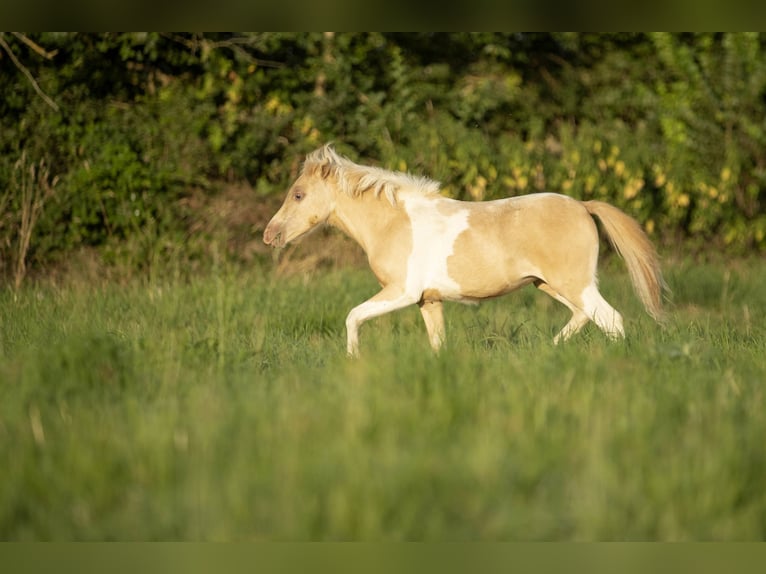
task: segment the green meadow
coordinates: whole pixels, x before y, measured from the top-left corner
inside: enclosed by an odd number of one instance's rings
[[[374,293],[377,286],[369,270],[352,267],[281,277],[270,265],[246,270],[225,268],[190,280],[157,279],[98,284],[47,280],[0,292],[0,540],[762,540],[766,533],[766,263],[756,259],[722,263],[671,262],[664,265],[672,292],[668,324],[661,329],[644,314],[630,288],[622,261],[609,257],[600,270],[604,295],[625,317],[628,340],[612,343],[591,325],[567,344],[555,348],[550,340],[568,318],[566,309],[532,288],[478,306],[446,305],[447,347],[439,356],[432,354],[416,307],[370,321],[361,329],[361,359],[346,358],[344,318],[349,309]]]

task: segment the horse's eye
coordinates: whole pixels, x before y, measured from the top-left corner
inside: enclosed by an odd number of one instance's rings
[[[304,192],[300,190],[296,190],[293,195],[295,201],[300,201],[305,197],[305,193]]]

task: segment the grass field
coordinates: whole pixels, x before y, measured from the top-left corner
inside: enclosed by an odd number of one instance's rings
[[[620,261],[613,259],[601,270],[603,293],[625,315],[628,340],[611,343],[591,326],[565,346],[553,347],[550,339],[568,319],[566,309],[531,288],[476,307],[446,305],[447,350],[432,356],[417,308],[373,320],[361,329],[362,358],[346,359],[344,319],[349,309],[376,291],[375,281],[367,270],[322,271],[309,278],[275,278],[270,268],[215,273],[192,281],[136,281],[126,285],[40,284],[0,294],[0,540],[763,540],[766,532],[766,262],[752,260],[723,265],[682,262],[665,266],[674,293],[669,325],[661,330],[641,311]]]

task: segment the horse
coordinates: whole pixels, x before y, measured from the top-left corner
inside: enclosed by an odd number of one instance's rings
[[[322,224],[337,228],[356,241],[366,253],[370,267],[380,284],[382,290],[350,311],[346,319],[348,355],[359,354],[359,328],[365,321],[415,304],[419,307],[432,349],[438,352],[445,340],[443,301],[473,303],[500,296],[531,284],[567,307],[573,315],[553,339],[554,344],[567,340],[591,320],[610,338],[624,338],[623,318],[598,291],[597,271],[599,238],[595,215],[614,249],[625,261],[636,294],[649,315],[660,323],[663,315],[661,299],[665,287],[656,250],[637,221],[619,209],[602,201],[582,201],[560,194],[545,192],[488,201],[461,201],[440,195],[440,183],[429,178],[358,164],[337,153],[330,143],[308,154],[282,205],[264,229],[263,243],[277,248],[302,238]]]

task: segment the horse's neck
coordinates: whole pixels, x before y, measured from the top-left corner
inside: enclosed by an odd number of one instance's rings
[[[406,215],[402,209],[392,206],[387,198],[383,195],[376,197],[374,193],[369,192],[355,198],[348,196],[344,193],[340,192],[336,198],[335,209],[328,219],[328,223],[344,232],[358,243],[368,253],[376,242],[385,240],[388,232],[399,223],[406,224],[407,220]]]

